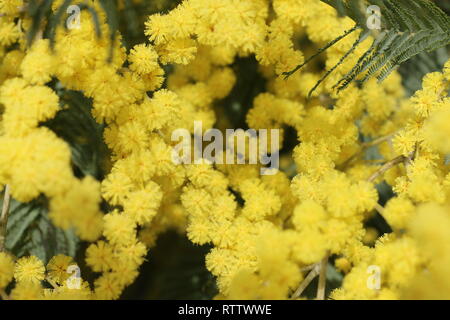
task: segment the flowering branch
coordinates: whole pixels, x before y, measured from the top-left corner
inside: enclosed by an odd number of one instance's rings
[[[5,243],[7,227],[7,222],[10,203],[11,196],[10,195],[10,190],[9,185],[6,185],[5,189],[3,202],[2,211],[0,218],[0,252],[3,252],[5,249]]]

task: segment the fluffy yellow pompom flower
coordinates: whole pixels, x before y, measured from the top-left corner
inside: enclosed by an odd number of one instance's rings
[[[296,207],[294,211],[293,222],[297,230],[301,230],[309,228],[315,228],[320,227],[320,225],[324,223],[325,218],[327,217],[327,213],[323,207],[312,200],[306,200]]]
[[[11,295],[10,295],[13,300],[42,300],[43,298],[44,292],[43,288],[39,283],[27,282],[19,282],[11,292]]]
[[[98,272],[105,272],[110,270],[114,264],[115,260],[113,252],[113,249],[111,245],[103,241],[98,241],[98,242],[89,246],[86,252],[86,263],[91,267],[93,271]]]
[[[396,197],[390,200],[389,200],[383,212],[383,215],[391,226],[397,229],[402,229],[406,227],[409,220],[414,212],[414,206],[412,202],[406,198],[402,197]]]
[[[155,92],[152,99],[145,99],[141,106],[142,110],[141,120],[145,127],[149,130],[156,130],[161,129],[165,126],[169,125],[180,116],[176,113],[178,112],[182,102],[177,94],[173,92],[166,89],[162,89]]]
[[[3,17],[0,17],[0,44],[3,46],[8,46],[16,42],[19,38],[20,34],[18,26],[14,22],[10,22]]]
[[[117,170],[115,170],[108,175],[102,182],[101,191],[102,189],[102,195],[110,204],[114,205],[123,204],[124,201],[133,187],[132,181],[129,176]]]
[[[118,299],[123,289],[123,285],[120,280],[120,276],[114,273],[104,273],[102,276],[95,280],[94,284],[95,288],[94,295],[95,299],[102,300],[111,300]]]
[[[402,131],[394,137],[393,142],[394,149],[400,154],[405,156],[409,156],[409,155],[414,149],[415,143],[417,142],[417,138],[414,132],[410,131]]]
[[[219,69],[214,72],[208,80],[207,84],[212,93],[214,98],[221,99],[225,97],[229,94],[236,82],[236,77],[231,68],[222,68],[224,69]]]
[[[147,74],[152,72],[159,67],[158,62],[158,55],[156,51],[150,46],[144,44],[140,44],[135,46],[130,52],[129,58],[130,64],[130,69],[140,74]]]
[[[414,237],[418,241],[418,245],[421,250],[422,255],[428,260],[421,271],[409,285],[407,291],[406,289],[402,298],[409,299],[450,299],[450,279],[448,271],[448,266],[450,262],[450,236],[448,229],[450,226],[450,208],[447,206],[440,206],[430,203],[419,207],[415,216],[410,220],[409,229]]]
[[[13,15],[19,12],[20,9],[23,5],[23,0],[0,0],[0,13],[3,13],[7,15]]]
[[[167,44],[162,48],[158,50],[161,57],[161,62],[164,64],[174,63],[179,64],[186,65],[193,61],[197,52],[197,48],[195,40],[185,38],[187,39],[176,39],[172,41]]]
[[[242,270],[236,274],[230,284],[229,293],[227,297],[230,299],[243,300],[254,300],[260,298],[260,289],[262,280],[257,277],[252,271],[248,270]]]
[[[131,243],[135,238],[136,234],[135,230],[136,224],[131,217],[125,215],[115,211],[104,216],[104,226],[103,235],[113,244],[123,244],[125,245]]]
[[[38,284],[40,281],[44,280],[45,276],[45,268],[43,263],[40,259],[35,256],[28,257],[24,257],[18,260],[16,263],[14,271],[14,278],[19,282],[29,282]]]
[[[281,206],[281,202],[279,196],[271,189],[266,186],[262,181],[255,179],[250,179],[242,182],[240,186],[241,192],[243,197],[245,201],[245,205],[241,213],[249,219],[256,221],[275,214],[280,210]]]
[[[73,265],[77,266],[74,262],[72,257],[60,254],[55,256],[51,258],[47,265],[47,278],[51,281],[53,281],[58,284],[62,284],[72,275],[68,271],[69,266]]]
[[[44,84],[50,81],[53,71],[55,58],[51,56],[48,39],[40,39],[34,43],[28,54],[24,58],[20,67],[22,72],[23,77],[28,81],[33,84]]]
[[[150,40],[155,42],[157,45],[162,43],[166,41],[170,37],[170,33],[173,28],[170,21],[164,16],[160,14],[153,14],[145,24],[146,28],[145,34],[149,36]]]
[[[33,129],[37,127],[40,122],[53,118],[56,113],[59,109],[59,100],[57,95],[49,88],[45,86],[27,86],[26,82],[21,79],[16,78],[8,80],[2,88],[0,94],[0,100],[6,107],[3,123],[4,129],[9,136],[23,136],[28,133]],[[24,96],[28,97],[27,101],[22,100]]]
[[[132,218],[137,224],[142,225],[151,221],[156,214],[159,207],[163,195],[161,189],[158,184],[151,181],[145,186],[145,189],[136,191],[129,193],[128,197],[124,202],[124,210],[125,214]]]
[[[450,98],[446,98],[443,102],[443,109],[432,113],[430,117],[424,127],[424,137],[425,141],[429,143],[432,147],[442,154],[446,154],[450,153],[450,142],[448,138],[450,133],[450,128],[449,124],[450,118]]]
[[[0,252],[0,289],[2,289],[6,287],[12,280],[14,275],[14,262],[11,256],[3,252]]]
[[[147,250],[146,246],[141,242],[135,239],[131,242],[124,245],[117,245],[116,257],[121,263],[126,265],[130,267],[130,269],[136,269],[143,263]],[[113,264],[113,270],[116,270],[116,268]],[[117,269],[120,270],[120,268]]]

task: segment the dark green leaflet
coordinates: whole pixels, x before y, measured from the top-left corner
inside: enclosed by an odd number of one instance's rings
[[[373,45],[361,56],[356,64],[335,86],[339,91],[344,89],[361,75],[364,77],[358,82],[363,83],[375,75],[379,81],[384,80],[390,73],[403,63],[419,54],[434,51],[450,44],[450,17],[431,1],[424,0],[320,0],[336,8],[341,15],[347,15],[355,21],[355,28],[362,30],[361,35],[373,33],[375,40]],[[367,8],[371,5],[377,5],[381,11],[381,22],[382,32],[376,34],[367,28]],[[312,90],[316,89],[321,82],[345,60],[341,59],[319,82]],[[356,41],[343,58],[353,51],[362,41]],[[289,76],[304,65],[300,65],[284,75]],[[341,40],[341,36],[335,40]]]

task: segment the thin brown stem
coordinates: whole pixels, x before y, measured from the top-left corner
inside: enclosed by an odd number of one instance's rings
[[[317,263],[313,264],[312,264],[301,268],[302,273],[303,272],[306,272],[311,270],[317,266]]]
[[[291,299],[296,299],[301,296],[301,295],[306,288],[319,273],[320,266],[319,264],[315,264],[314,266],[303,281],[300,284],[296,291],[292,294]]]
[[[346,167],[353,161],[363,154],[366,149],[380,144],[391,139],[391,138],[395,136],[396,132],[394,132],[394,133],[380,137],[376,139],[362,144],[360,150],[354,154],[349,158],[341,165],[339,166],[344,168]]]
[[[376,164],[374,165],[385,164],[386,162],[386,160],[384,159],[364,159],[365,163],[372,165],[373,165]]]
[[[6,185],[5,187],[3,203],[1,216],[0,217],[0,252],[3,252],[5,249],[5,244],[7,228],[7,223],[10,204],[11,197],[10,194],[10,189],[9,185]]]
[[[322,260],[320,264],[320,269],[319,280],[316,298],[318,300],[325,300],[326,279],[327,274],[328,256],[329,258],[328,253]]]
[[[419,153],[419,142],[416,142],[414,149],[409,155],[407,158],[406,156],[404,161],[405,167],[409,167],[409,166],[411,163],[413,161],[418,157]]]
[[[371,175],[368,179],[369,182],[372,182],[382,175],[387,171],[397,165],[401,163],[405,160],[406,157],[402,155],[391,160],[386,163],[379,169]]]

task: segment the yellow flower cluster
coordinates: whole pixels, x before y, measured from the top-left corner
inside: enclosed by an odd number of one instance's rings
[[[98,0],[83,0],[98,11],[102,38],[97,38],[94,23],[86,10],[81,11],[80,28],[56,30],[54,52],[50,47],[50,42],[39,34],[31,47],[25,45],[25,34],[31,27],[31,21],[18,19],[23,1],[0,1],[0,44],[1,48],[0,85],[1,120],[0,125],[0,185],[9,185],[14,199],[27,203],[43,194],[49,201],[49,216],[55,225],[66,230],[73,228],[81,239],[90,242],[85,253],[86,263],[98,276],[92,285],[82,280],[80,289],[71,290],[68,269],[74,263],[71,257],[60,255],[53,257],[47,265],[34,256],[17,259],[0,252],[0,293],[14,279],[16,283],[10,294],[12,299],[118,299],[126,287],[135,281],[150,249],[163,231],[174,228],[198,245],[211,244],[212,248],[205,258],[206,267],[217,279],[220,299],[289,299],[306,277],[305,268],[316,270],[321,261],[328,261],[345,274],[342,286],[331,293],[332,299],[449,298],[450,294],[450,172],[446,156],[450,151],[450,97],[450,60],[442,72],[428,74],[423,81],[423,88],[407,100],[398,73],[394,73],[382,83],[370,80],[362,86],[353,85],[339,94],[331,87],[354,66],[359,56],[369,48],[373,39],[369,37],[308,98],[308,92],[324,73],[314,66],[297,72],[287,79],[281,75],[304,61],[304,56],[353,27],[353,22],[319,0],[185,0],[167,14],[152,14],[144,24],[149,43],[135,44],[128,52],[120,41],[111,42],[105,15]],[[233,63],[245,58],[254,59],[266,88],[248,103],[245,121],[251,129],[280,129],[280,149],[287,127],[295,129],[298,144],[282,156],[280,171],[272,175],[260,175],[261,164],[214,164],[205,159],[193,164],[177,164],[171,159],[175,143],[170,139],[174,129],[185,128],[194,136],[194,121],[202,121],[203,130],[231,126],[219,101],[228,97],[238,81]],[[100,182],[89,176],[80,179],[73,173],[70,145],[42,124],[66,108],[58,93],[49,87],[50,81],[57,81],[59,87],[81,92],[92,101],[92,117],[104,126],[103,138],[110,151],[105,178]],[[341,41],[324,53],[327,70],[335,65],[358,37],[356,32]],[[377,210],[393,229],[393,233],[379,238],[365,223]],[[391,186],[395,194],[382,208],[376,185],[383,182]],[[380,288],[374,289],[367,285],[367,268],[377,266],[381,272]],[[364,156],[367,147],[376,147],[383,163],[367,160]],[[303,47],[298,40],[305,37],[312,43]],[[360,135],[368,136],[373,143],[361,142]],[[100,210],[101,200],[107,201],[105,213]],[[57,10],[63,1],[54,1],[52,10]],[[54,289],[43,289],[44,280]],[[108,61],[111,46],[112,60]]]
[[[390,117],[378,125],[379,132],[393,137],[391,144],[389,139],[384,139],[378,149],[385,159],[394,159],[389,162],[393,165],[398,158],[398,166],[386,172],[384,180],[393,187],[395,194],[380,211],[393,230],[394,234],[382,237],[373,248],[359,248],[355,247],[345,254],[347,261],[354,266],[344,280],[343,286],[334,292],[332,298],[340,299],[448,299],[450,295],[450,276],[442,270],[447,267],[450,250],[447,234],[443,229],[448,228],[450,214],[449,169],[446,157],[449,150],[447,144],[448,125],[442,123],[449,120],[450,101],[447,96],[450,85],[448,74],[445,68],[443,73],[437,72],[428,74],[424,77],[422,89],[416,92],[413,97],[401,103],[399,108],[395,109]],[[374,265],[380,267],[381,289],[373,290],[364,285],[368,278],[368,267]]]
[[[11,299],[22,300],[65,300],[69,299],[78,300],[91,299],[93,295],[87,282],[83,282],[80,278],[76,278],[80,283],[73,283],[71,279],[70,268],[78,268],[72,257],[61,255],[54,256],[45,267],[43,262],[34,256],[24,257],[16,261],[9,255],[4,253],[0,253],[0,291],[2,292],[13,279],[15,279],[15,285],[10,294]],[[46,281],[51,285],[51,290],[42,285],[42,281]]]

